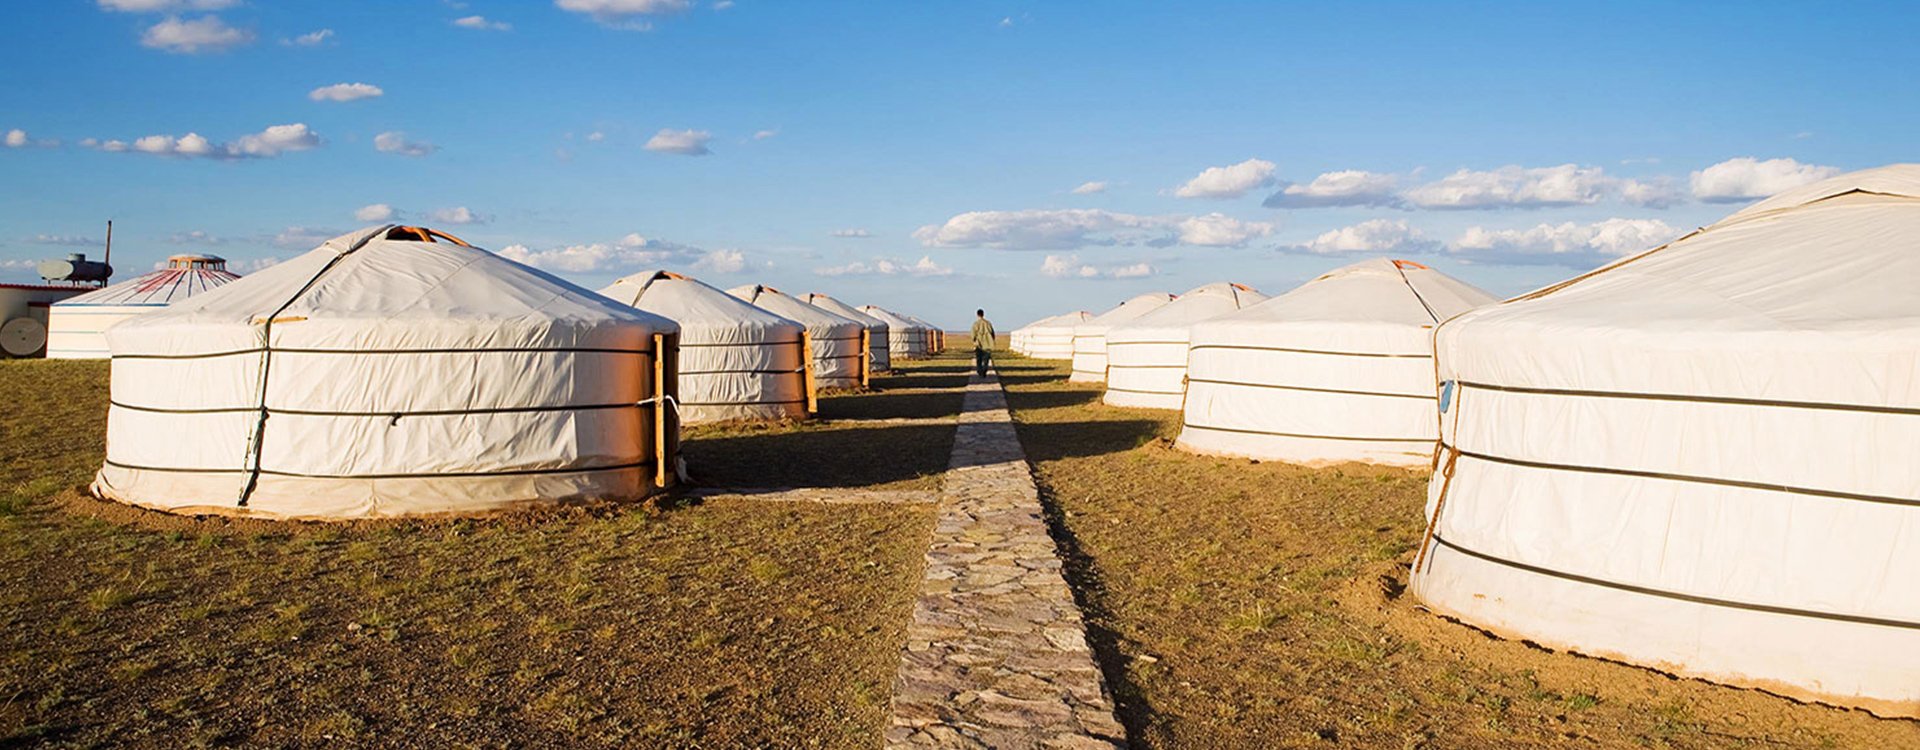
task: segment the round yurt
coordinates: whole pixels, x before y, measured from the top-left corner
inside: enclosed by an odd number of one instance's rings
[[[1113,406],[1180,410],[1183,404],[1190,328],[1196,323],[1230,313],[1266,300],[1266,296],[1246,285],[1220,282],[1193,289],[1162,306],[1111,328],[1107,331],[1108,369],[1104,402]]]
[[[1372,259],[1333,270],[1281,296],[1192,326],[1183,425],[1176,446],[1198,453],[1311,464],[1354,461],[1403,466],[1425,466],[1430,462],[1437,436],[1431,334],[1441,320],[1496,301],[1491,294],[1413,261]]]
[[[1150,293],[1134,297],[1073,327],[1071,343],[1071,365],[1070,382],[1105,382],[1107,371],[1107,333],[1113,326],[1127,322],[1163,306],[1174,299],[1174,295],[1167,293]]]
[[[810,370],[803,325],[754,306],[690,277],[666,271],[648,271],[619,279],[599,293],[625,305],[675,321],[680,327],[677,411],[685,424],[731,421],[803,419],[809,414],[812,397],[807,382]]]
[[[804,325],[808,334],[815,391],[858,388],[866,385],[870,376],[866,353],[869,347],[865,326],[859,322],[830,312],[763,285],[747,285],[728,290],[728,294],[767,311]]]
[[[873,305],[858,307],[861,312],[878,319],[887,324],[889,331],[888,347],[891,360],[913,360],[926,358],[929,354],[927,347],[927,329],[923,326],[913,322],[901,315]]]
[[[1441,446],[1427,507],[1430,524],[1414,563],[1412,590],[1430,609],[1501,635],[1685,675],[1904,717],[1920,716],[1920,592],[1908,577],[1920,563],[1920,313],[1920,165],[1899,165],[1845,174],[1773,196],[1685,237],[1559,284],[1454,318],[1436,330]]]
[[[1086,311],[1075,311],[1054,316],[1032,324],[1027,328],[1026,355],[1035,359],[1052,360],[1071,360],[1073,356],[1073,340],[1075,328],[1093,318],[1092,314]]]
[[[240,277],[227,271],[226,260],[215,255],[182,255],[169,256],[164,268],[53,304],[49,311],[47,358],[102,359],[111,356],[104,333],[107,327],[126,319],[163,309],[195,295],[221,286]]]
[[[168,307],[126,320],[105,332],[112,356],[105,462],[91,489],[104,498],[171,512],[233,514],[295,519],[337,519],[484,512],[530,504],[643,497],[671,477],[658,449],[677,440],[677,427],[654,405],[670,391],[671,376],[655,377],[660,350],[673,346],[674,322],[612,303],[591,292],[429,229],[388,225],[342,235],[305,254]]]
[[[924,331],[928,354],[937,354],[945,350],[943,333],[938,326],[919,317],[903,314],[902,316],[910,322],[920,326]]]
[[[882,372],[890,369],[889,343],[889,327],[887,323],[825,294],[811,293],[799,298],[808,304],[826,311],[861,323],[867,332],[868,360],[871,372]]]

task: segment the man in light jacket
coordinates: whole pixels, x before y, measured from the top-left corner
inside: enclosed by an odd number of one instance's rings
[[[974,348],[976,369],[977,375],[985,378],[990,360],[990,353],[993,349],[995,344],[995,331],[990,321],[985,318],[983,310],[976,310],[976,320],[973,324],[971,331],[971,339]]]

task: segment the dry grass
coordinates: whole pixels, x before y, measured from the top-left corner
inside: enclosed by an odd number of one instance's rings
[[[90,500],[76,493],[100,461],[106,367],[98,362],[0,361],[0,392],[9,393],[0,431],[0,744],[180,746],[218,745],[871,747],[884,722],[889,686],[931,522],[931,509],[917,506],[832,506],[728,500],[569,511],[486,520],[381,523],[338,526],[181,519]],[[687,440],[696,469],[731,484],[757,486],[822,475],[839,487],[926,482],[935,453],[942,467],[952,438],[877,430],[804,456],[816,474],[758,462],[795,456],[796,434],[843,431],[796,427]],[[891,464],[850,454],[876,445],[903,451]]]
[[[1022,441],[1035,464],[1075,586],[1088,611],[1091,633],[1134,743],[1142,747],[1743,747],[1920,747],[1920,724],[1792,701],[1490,638],[1418,610],[1400,590],[1422,527],[1423,473],[1353,465],[1323,469],[1193,456],[1171,448],[1179,417],[1169,412],[1114,409],[1098,404],[1098,388],[1064,383],[1065,364],[1004,361]]]

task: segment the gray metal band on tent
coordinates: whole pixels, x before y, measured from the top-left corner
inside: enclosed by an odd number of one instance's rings
[[[1275,384],[1250,383],[1196,378],[1188,378],[1188,384],[1196,383],[1263,388],[1348,395],[1402,398],[1432,401],[1435,396],[1428,394],[1407,394],[1349,390]]]
[[[712,342],[685,344],[681,344],[679,348],[724,348],[731,347],[799,345],[805,342],[800,339],[786,341],[731,342],[731,343]]]
[[[1920,416],[1920,407],[1877,406],[1871,405],[1708,396],[1677,394],[1657,394],[1511,386],[1504,386],[1463,380],[1458,382],[1461,386],[1494,391],[1538,395],[1547,395],[1723,404],[1743,406],[1758,406]]]
[[[108,459],[105,463],[113,467],[131,470],[170,473],[231,474],[246,473],[271,476],[310,479],[413,479],[544,475],[609,471],[620,471],[654,466],[656,461],[646,460],[623,464],[601,466],[506,470],[474,472],[407,473],[334,475],[291,472],[258,468],[212,469],[153,467],[121,463]]]
[[[1430,443],[1435,441],[1431,438],[1420,437],[1412,438],[1363,437],[1293,433],[1218,427],[1188,423],[1183,421],[1183,427],[1187,428],[1245,434],[1266,435],[1310,439],[1322,439],[1361,442],[1407,442]]]
[[[1503,457],[1462,450],[1441,441],[1441,447],[1468,458],[1528,468],[1568,471],[1698,483],[1820,497],[1916,507],[1920,507],[1920,499],[1905,498],[1802,487],[1780,484],[1641,470],[1553,463]]]
[[[1393,353],[1359,352],[1279,347],[1269,347],[1215,344],[1199,344],[1190,347],[1190,351],[1210,349],[1252,351],[1267,351],[1318,355],[1383,358],[1429,359],[1434,355],[1430,353]]]
[[[534,347],[530,348],[482,347],[467,349],[323,349],[301,348],[272,348],[273,353],[299,354],[445,354],[496,353],[585,353],[630,354],[652,357],[652,349],[637,350],[584,347]],[[170,360],[182,360],[201,359],[262,353],[269,349],[257,348],[206,353],[174,355],[148,354],[133,354],[115,355],[115,359]]]
[[[1467,548],[1452,542],[1436,533],[1433,538],[1439,545],[1476,559],[1540,575],[1639,594],[1654,596],[1693,603],[1758,612],[1787,615],[1862,624],[1909,629],[1920,629],[1920,622],[1859,615],[1853,615],[1737,601],[1664,590],[1581,575],[1509,560]]]
[[[551,405],[450,410],[388,411],[369,411],[365,412],[302,410],[267,408],[268,413],[301,416],[378,417],[456,416],[460,415],[602,410],[627,408],[652,409],[652,404],[624,403],[578,405]],[[250,413],[259,411],[259,407],[239,407],[180,409],[134,405],[110,400],[110,406],[140,412],[172,414]]]
[[[793,370],[719,370],[697,371],[679,371],[678,376],[703,375],[741,374],[760,375],[787,375],[804,373],[803,368]]]

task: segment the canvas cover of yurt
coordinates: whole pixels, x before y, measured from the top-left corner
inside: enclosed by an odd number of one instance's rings
[[[1267,297],[1247,285],[1220,282],[1202,286],[1187,292],[1165,305],[1111,328],[1107,333],[1108,361],[1107,387],[1103,399],[1110,406],[1180,410],[1183,402],[1190,330],[1193,324],[1229,313],[1265,301]]]
[[[861,312],[887,323],[889,331],[888,347],[891,359],[900,360],[909,360],[922,359],[928,356],[926,328],[909,320],[904,316],[873,305],[858,307]]]
[[[803,325],[745,302],[698,280],[669,271],[648,271],[621,278],[599,292],[615,301],[675,321],[680,329],[677,412],[686,425],[727,421],[803,419],[808,415],[811,396],[807,383],[809,368]]]
[[[869,374],[866,361],[866,329],[862,323],[830,312],[763,285],[746,285],[732,289],[728,293],[759,308],[804,325],[808,333],[816,389],[845,389],[861,387],[866,384]]]
[[[1073,355],[1073,341],[1074,331],[1077,326],[1092,319],[1093,315],[1086,311],[1074,311],[1054,316],[1035,323],[1028,327],[1027,348],[1026,355],[1036,359],[1053,360],[1071,360]]]
[[[889,327],[887,323],[856,308],[825,294],[810,293],[798,298],[808,304],[856,321],[864,325],[868,334],[869,358],[872,373],[890,370],[889,337]]]
[[[1175,295],[1162,292],[1138,295],[1075,326],[1073,330],[1070,382],[1105,382],[1107,367],[1107,333],[1113,326],[1129,321],[1163,306],[1174,299]]]
[[[1354,461],[1403,466],[1425,466],[1431,461],[1437,436],[1431,333],[1441,321],[1497,300],[1486,292],[1416,262],[1374,258],[1333,270],[1287,293],[1230,314],[1193,324],[1189,348],[1183,426],[1176,446],[1198,453],[1314,464]]]
[[[1428,503],[1429,530],[1416,559],[1411,588],[1427,607],[1498,634],[1686,675],[1907,717],[1920,711],[1920,511],[1920,266],[1920,165],[1900,165],[1845,174],[1771,197],[1679,240],[1508,302],[1470,312],[1441,325],[1435,336],[1440,379],[1442,448]]]
[[[920,326],[925,330],[928,351],[930,354],[942,352],[945,347],[944,343],[943,332],[938,326],[917,316],[902,314],[902,316],[910,322]]]
[[[107,327],[126,319],[161,309],[240,278],[226,269],[226,261],[218,256],[181,254],[169,257],[164,268],[53,304],[49,311],[47,357],[63,359],[99,359],[109,357],[110,351],[104,333]]]
[[[113,353],[105,462],[91,488],[103,498],[166,511],[325,519],[483,512],[536,503],[643,497],[667,478],[657,447],[677,439],[677,430],[654,407],[672,381],[654,376],[660,346],[672,347],[673,322],[614,304],[593,292],[430,230],[392,225],[363,229],[328,241],[314,250],[158,311],[128,319],[105,333]]]

